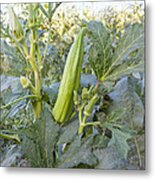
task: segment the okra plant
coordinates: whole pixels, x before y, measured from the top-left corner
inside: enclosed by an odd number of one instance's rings
[[[16,46],[27,62],[27,63],[31,68],[33,72],[33,76],[31,80],[27,77],[25,77],[21,76],[20,81],[24,89],[25,88],[29,88],[34,98],[34,100],[32,100],[32,102],[35,118],[39,118],[40,116],[41,111],[42,107],[41,102],[41,97],[42,77],[42,72],[41,74],[42,68],[42,60],[40,52],[39,45],[37,41],[38,37],[38,32],[37,27],[39,26],[39,22],[37,21],[38,9],[38,4],[35,5],[31,4],[29,6],[29,13],[28,24],[27,24],[30,30],[30,34],[29,36],[30,40],[30,44],[28,46],[26,43],[26,39],[24,31],[12,7],[9,7],[9,10],[8,10],[10,18],[10,34]]]
[[[53,27],[56,22],[53,17],[61,3],[46,3],[45,5],[37,3],[33,4],[26,4],[26,19],[23,21],[17,16],[13,8],[9,6],[8,11],[10,19],[9,27],[6,31],[6,35],[10,39],[9,43],[3,43],[4,60],[6,53],[8,57],[13,57],[12,53],[14,46],[16,51],[16,56],[20,58],[26,69],[15,80],[12,84],[10,78],[8,87],[4,82],[5,98],[2,98],[4,104],[0,109],[4,115],[1,124],[4,125],[0,129],[0,137],[9,140],[17,145],[22,152],[21,159],[24,157],[28,165],[35,167],[86,168],[99,168],[108,169],[121,168],[122,163],[124,168],[130,168],[132,163],[133,151],[135,152],[137,161],[136,168],[143,168],[143,159],[144,151],[140,146],[144,132],[144,96],[143,92],[144,72],[144,23],[127,23],[127,26],[120,27],[121,33],[120,37],[116,37],[118,32],[112,33],[116,29],[115,24],[109,27],[106,23],[88,19],[80,20],[76,34],[71,35],[72,41],[62,48],[56,47],[54,42],[55,38],[60,38],[55,42],[63,41],[62,37],[58,37]],[[20,109],[25,124],[20,126],[18,120],[21,116],[20,112],[16,114],[16,109]],[[55,68],[60,73],[46,72],[51,68]],[[6,120],[12,118],[14,126],[10,126]],[[65,25],[60,24],[67,29],[67,23],[64,18]],[[10,54],[7,54],[6,47],[10,48]],[[11,118],[9,111],[14,113]],[[47,25],[42,24],[44,19]],[[8,102],[10,96],[14,97]],[[7,163],[3,160],[2,165]],[[12,95],[8,96],[11,90]],[[47,81],[53,83],[49,85]],[[20,91],[16,92],[18,88]]]

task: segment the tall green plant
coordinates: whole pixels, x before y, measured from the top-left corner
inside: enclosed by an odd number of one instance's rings
[[[27,62],[31,67],[34,75],[34,86],[32,80],[29,80],[28,77],[21,77],[21,83],[24,89],[25,88],[29,88],[32,94],[36,96],[36,97],[32,102],[35,118],[39,118],[40,117],[41,109],[41,93],[42,81],[41,72],[42,64],[41,55],[39,47],[39,44],[37,43],[38,37],[38,32],[37,28],[39,24],[37,20],[38,10],[38,4],[35,5],[31,4],[29,6],[29,13],[30,15],[28,21],[28,26],[31,32],[30,31],[30,49],[27,47],[29,47],[26,43],[26,38],[22,26],[19,21],[12,7],[9,7],[10,23],[10,30],[11,36],[14,41],[15,44]]]

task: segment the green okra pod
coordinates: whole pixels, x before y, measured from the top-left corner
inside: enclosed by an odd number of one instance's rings
[[[98,101],[99,97],[97,94],[95,94],[90,101],[89,101],[84,110],[84,115],[87,117],[89,117],[91,114],[94,108],[95,103]]]
[[[58,97],[53,110],[53,114],[55,119],[58,123],[63,123],[69,120],[73,107],[73,92],[78,90],[80,82],[80,77],[81,73],[83,56],[84,50],[84,43],[83,39],[84,37],[84,33],[86,28],[82,28],[71,47],[71,48],[68,55],[62,79],[59,90]]]

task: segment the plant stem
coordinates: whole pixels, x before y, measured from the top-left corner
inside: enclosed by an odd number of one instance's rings
[[[33,21],[33,22],[31,29],[31,42],[30,51],[29,62],[32,68],[34,74],[35,86],[35,95],[37,95],[38,99],[37,99],[32,103],[34,112],[35,118],[39,118],[42,108],[41,96],[42,80],[41,67],[42,69],[42,61],[39,46],[38,42],[37,44],[38,38],[38,31],[36,27],[36,21]],[[34,8],[31,4],[30,9],[30,14],[33,14],[33,20],[37,17],[37,9],[34,9]],[[36,63],[35,58],[35,53],[37,56],[38,61]],[[31,20],[32,16],[31,18],[30,16],[30,22]]]
[[[22,97],[15,100],[1,107],[0,108],[1,110],[6,108],[18,102],[28,98],[36,98],[38,96],[34,95],[29,95]]]
[[[78,130],[78,134],[82,134],[85,126],[85,124],[81,122]]]
[[[82,121],[82,109],[80,109],[79,114],[79,122],[81,125]]]
[[[86,126],[95,126],[100,125],[100,122],[98,121],[94,122],[89,122],[84,125]]]
[[[134,138],[136,148],[139,162],[139,165],[141,168],[142,164],[141,155],[140,151],[137,140],[138,139]]]
[[[71,115],[70,119],[71,119],[75,116],[77,112],[75,110]]]

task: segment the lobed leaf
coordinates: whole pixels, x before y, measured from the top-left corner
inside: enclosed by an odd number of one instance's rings
[[[37,120],[34,125],[33,125],[25,131],[23,131],[23,141],[22,145],[25,156],[26,156],[33,167],[52,167],[54,166],[55,158],[56,143],[58,138],[59,131],[59,127],[54,121],[51,113],[48,109],[44,109],[41,115],[41,116],[40,120]]]
[[[122,119],[124,124],[129,127],[139,127],[139,128],[143,127],[144,119],[144,106],[140,98],[135,91],[134,85],[132,79],[132,78],[125,77],[118,81],[118,82],[115,87],[115,90],[109,94],[111,98],[113,101],[110,108],[109,107],[109,112],[114,112],[120,110],[118,109],[122,109],[123,111],[121,119]],[[119,107],[118,105],[119,103]]]

